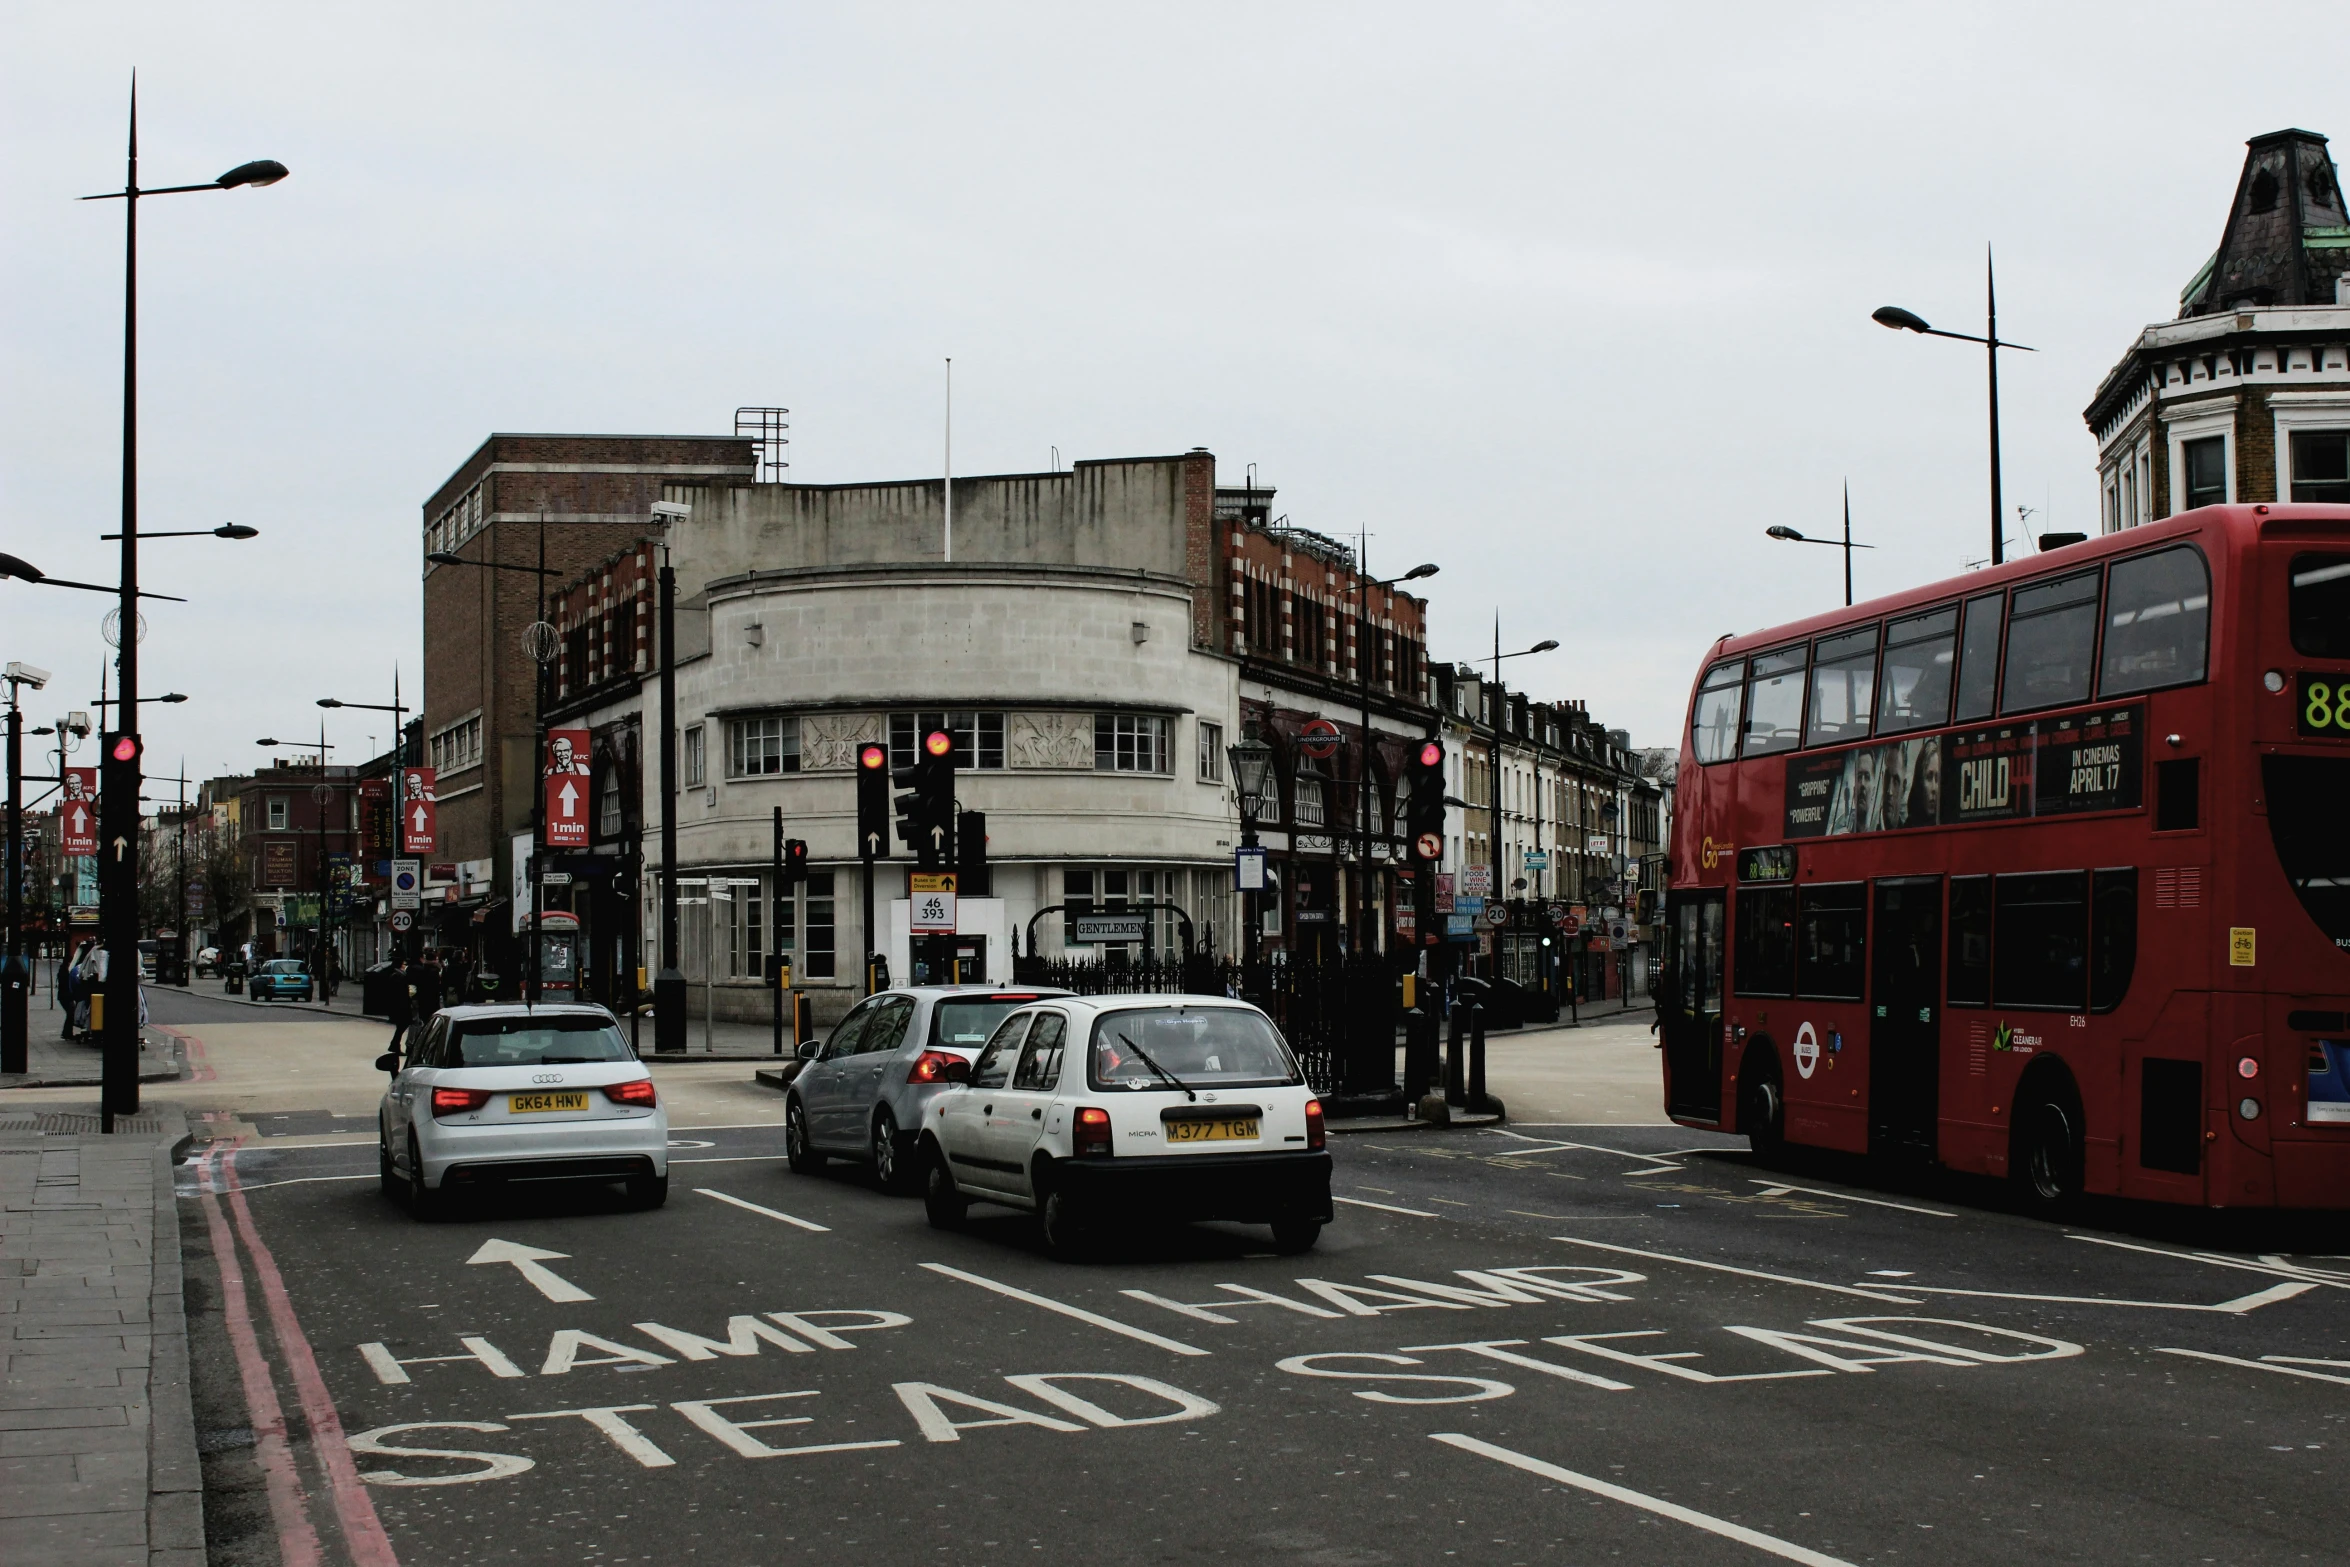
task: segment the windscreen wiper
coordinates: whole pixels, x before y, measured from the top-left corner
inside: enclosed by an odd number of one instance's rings
[[[1137,1044],[1121,1033],[1114,1036],[1164,1080],[1186,1093],[1189,1100],[1196,1102],[1198,1097],[1195,1091],[1160,1065]]]

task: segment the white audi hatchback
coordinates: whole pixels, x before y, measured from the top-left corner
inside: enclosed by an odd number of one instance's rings
[[[1270,1224],[1277,1249],[1292,1253],[1310,1249],[1333,1214],[1323,1108],[1270,1018],[1249,1003],[1189,994],[1050,998],[1021,1008],[1005,1018],[972,1063],[947,1069],[953,1086],[932,1099],[921,1122],[922,1168],[929,1221],[940,1228],[960,1227],[970,1202],[983,1201],[1036,1211],[1056,1252],[1076,1251],[1104,1229],[1121,1223],[1218,1219]]]
[[[648,1070],[634,1053],[613,1015],[599,1006],[497,1004],[450,1007],[434,1015],[405,1062],[387,1052],[376,1063],[392,1075],[379,1112],[381,1178],[386,1195],[404,1196],[415,1215],[425,1218],[454,1193],[504,1183],[567,1181],[622,1182],[636,1205],[656,1208],[666,1199],[668,1123]]]

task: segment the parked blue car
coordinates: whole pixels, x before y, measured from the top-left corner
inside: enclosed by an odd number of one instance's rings
[[[263,961],[247,981],[248,995],[257,1000],[289,999],[305,1002],[313,1000],[313,981],[300,959],[281,958]]]

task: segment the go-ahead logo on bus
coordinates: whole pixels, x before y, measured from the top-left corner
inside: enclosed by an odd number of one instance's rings
[[[1807,1080],[1813,1076],[1820,1054],[1820,1048],[1814,1026],[1807,1020],[1800,1025],[1793,1047],[1793,1053],[1799,1075]]]

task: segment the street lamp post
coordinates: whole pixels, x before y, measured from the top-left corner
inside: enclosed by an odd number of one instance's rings
[[[390,712],[394,717],[394,743],[392,749],[390,808],[392,827],[388,856],[392,861],[404,857],[407,837],[404,787],[406,776],[405,751],[405,714],[408,710],[402,702],[398,671],[395,665],[393,702],[389,704],[347,702],[332,698],[318,698],[317,706],[328,709],[353,709]],[[391,942],[395,956],[404,956],[407,942],[395,931]],[[363,837],[358,850],[364,858],[365,848]]]
[[[6,743],[7,788],[5,869],[8,930],[3,966],[0,970],[0,1072],[23,1073],[29,1071],[29,962],[22,950],[24,856],[22,828],[22,720],[19,688],[43,689],[50,678],[48,672],[15,661],[7,664],[4,677],[7,688]]]
[[[1494,625],[1493,651],[1490,656],[1493,666],[1491,728],[1489,760],[1489,817],[1492,876],[1491,896],[1499,897],[1505,892],[1503,835],[1502,696],[1500,665],[1504,659],[1533,655],[1557,649],[1560,644],[1554,639],[1541,640],[1526,649],[1505,653],[1500,648],[1499,619],[1497,612]],[[1495,959],[1498,972],[1499,944],[1497,936]]]
[[[677,895],[678,730],[676,720],[675,651],[674,647],[676,576],[668,540],[663,538],[657,578],[657,612],[661,662],[659,683],[660,739],[661,846],[659,964],[654,985],[656,1052],[683,1052],[686,1047],[686,983],[678,965],[680,934]],[[873,907],[871,858],[864,858],[864,914],[868,936],[860,963],[868,986],[872,972]],[[653,502],[651,512],[663,529],[684,524],[692,514],[687,502]]]
[[[1273,760],[1271,747],[1251,729],[1227,748],[1241,817],[1241,847],[1245,849],[1259,847],[1257,826],[1267,792],[1271,788]],[[1244,962],[1253,967],[1258,955],[1262,924],[1255,891],[1243,889]]]
[[[119,605],[123,627],[118,659],[119,727],[102,750],[100,861],[101,932],[107,954],[101,1100],[102,1129],[111,1133],[116,1117],[137,1112],[139,1101],[137,1053],[139,1036],[138,865],[128,850],[137,841],[141,762],[138,721],[137,599],[141,596],[138,585],[137,394],[137,215],[139,199],[146,196],[268,186],[288,177],[285,165],[269,159],[241,164],[208,183],[145,189],[139,187],[135,84],[130,106],[125,188],[82,198],[90,201],[120,199],[126,203]]]
[[[1991,563],[1996,566],[2004,561],[2002,475],[1997,366],[1997,352],[2002,348],[2037,351],[2024,345],[1999,339],[1997,334],[1995,284],[1991,249],[1986,247],[1986,334],[1980,337],[1932,328],[1923,318],[1898,306],[1882,306],[1872,313],[1872,319],[1888,328],[1983,344],[1987,352],[1991,543]]]
[[[1361,731],[1358,766],[1358,914],[1360,923],[1356,945],[1357,952],[1369,952],[1376,942],[1372,903],[1371,826],[1372,785],[1371,780],[1372,739],[1369,664],[1364,643],[1370,639],[1367,598],[1371,586],[1387,592],[1400,583],[1435,576],[1441,568],[1431,563],[1423,563],[1394,579],[1371,579],[1364,570],[1360,545],[1357,558],[1358,609],[1355,658],[1360,700]]]
[[[1844,581],[1845,603],[1849,608],[1854,601],[1851,552],[1855,549],[1875,547],[1867,544],[1855,544],[1851,537],[1851,522],[1848,484],[1844,496],[1842,541],[1812,538],[1789,526],[1775,525],[1766,528],[1766,535],[1779,541],[1811,543],[1840,548],[1844,551]]]

